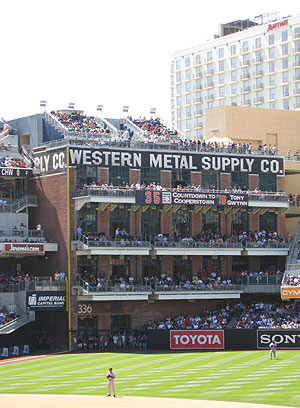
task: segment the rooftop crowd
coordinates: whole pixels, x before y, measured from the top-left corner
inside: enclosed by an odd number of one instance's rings
[[[6,132],[10,133],[12,126],[11,128],[11,124],[10,124],[2,118],[0,120],[0,134]]]
[[[16,312],[14,311],[10,311],[5,304],[2,307],[0,303],[0,328],[2,327],[11,321],[16,319],[18,316]]]
[[[106,129],[98,124],[95,118],[91,116],[88,116],[82,113],[74,111],[70,113],[64,113],[57,111],[52,111],[51,114],[53,116],[70,132],[81,133],[83,136],[98,135],[110,133],[109,129]]]
[[[296,275],[292,275],[288,273],[286,275],[285,273],[284,279],[282,283],[282,285],[287,286],[300,286],[300,273],[299,273],[295,276]]]
[[[3,158],[0,154],[0,167],[9,167],[26,168],[27,166],[27,165],[23,159],[17,159],[7,155],[4,157]]]

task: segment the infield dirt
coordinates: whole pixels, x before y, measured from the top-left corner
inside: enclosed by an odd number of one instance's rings
[[[280,406],[234,402],[213,401],[201,400],[194,400],[166,398],[133,397],[125,396],[127,397],[117,396],[117,398],[102,396],[68,395],[48,395],[18,394],[0,394],[0,408],[54,408],[81,408],[85,407],[94,408],[104,407],[129,408],[164,408],[168,407],[177,408],[287,408]]]

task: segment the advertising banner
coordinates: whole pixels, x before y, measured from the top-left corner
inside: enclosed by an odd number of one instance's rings
[[[27,306],[33,311],[39,311],[60,310],[65,310],[66,306],[66,291],[27,291],[26,295],[27,297]]]
[[[251,174],[269,173],[279,175],[284,175],[284,163],[282,157],[250,155],[244,155],[220,153],[196,152],[185,152],[175,151],[171,153],[146,150],[129,150],[110,148],[69,147],[69,156],[70,166],[84,165],[100,167],[125,167],[134,169],[149,168],[157,168],[163,170],[184,169],[198,172],[212,170],[219,171],[223,173],[230,173],[233,171]],[[55,173],[65,171],[67,161],[66,158],[66,148],[56,148],[48,151],[44,150],[34,151],[33,154],[35,163],[40,169],[41,173]]]
[[[224,349],[225,345],[224,338],[224,330],[170,330],[170,349],[212,349],[217,350]]]
[[[43,255],[45,251],[44,248],[44,244],[40,244],[14,243],[5,243],[4,246],[4,250],[2,251],[4,255],[11,255],[22,254],[22,255],[26,254],[39,255]]]
[[[279,330],[257,329],[257,349],[269,349],[270,342],[276,342],[278,349],[300,349],[300,330],[293,330],[285,329]]]
[[[284,299],[300,298],[300,287],[286,286],[281,286],[281,298]]]
[[[211,193],[187,191],[164,191],[142,190],[136,190],[136,204],[141,205],[158,205],[167,204],[176,205],[176,204],[187,205],[220,206],[241,207],[248,207],[248,194],[218,193]]]

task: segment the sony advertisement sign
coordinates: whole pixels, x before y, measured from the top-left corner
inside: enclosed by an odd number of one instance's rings
[[[66,291],[27,291],[26,295],[27,299],[27,306],[33,311],[39,311],[60,310],[66,310]]]
[[[224,334],[224,330],[170,330],[170,349],[206,349],[221,350],[225,348]]]
[[[176,152],[138,151],[126,151],[117,149],[99,148],[76,148],[70,147],[69,152],[69,158],[70,166],[84,165],[100,167],[128,167],[132,169],[149,168],[158,168],[162,170],[183,169],[199,172],[209,170],[219,171],[225,173],[230,173],[234,171],[251,174],[270,173],[277,175],[284,175],[283,158],[251,155],[235,155],[235,154],[196,152],[192,153],[188,152]],[[62,149],[52,149],[48,151],[37,151],[33,153],[36,165],[40,168],[41,173],[53,173],[65,171],[66,165],[66,148]]]
[[[191,191],[164,191],[142,190],[136,190],[136,205],[159,205],[163,204],[196,205],[222,206],[239,207],[248,207],[248,194],[216,193],[210,193]]]
[[[257,329],[257,349],[269,349],[270,342],[276,342],[278,349],[300,349],[300,330],[285,329],[279,330]]]

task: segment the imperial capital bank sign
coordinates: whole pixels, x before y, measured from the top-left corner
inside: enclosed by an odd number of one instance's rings
[[[224,330],[170,330],[170,349],[224,349],[225,344],[224,339]]]
[[[270,173],[277,175],[284,175],[283,158],[271,156],[245,155],[238,155],[221,153],[191,152],[163,152],[144,150],[128,150],[101,148],[76,148],[70,147],[69,152],[69,162],[71,166],[83,165],[101,167],[127,167],[132,169],[151,168],[158,168],[162,170],[183,169],[199,172],[209,170],[219,171],[225,173],[230,173],[234,171],[251,174]],[[62,149],[51,149],[48,151],[41,151],[33,153],[36,165],[40,168],[41,172],[47,174],[65,171],[66,165],[66,148]]]

